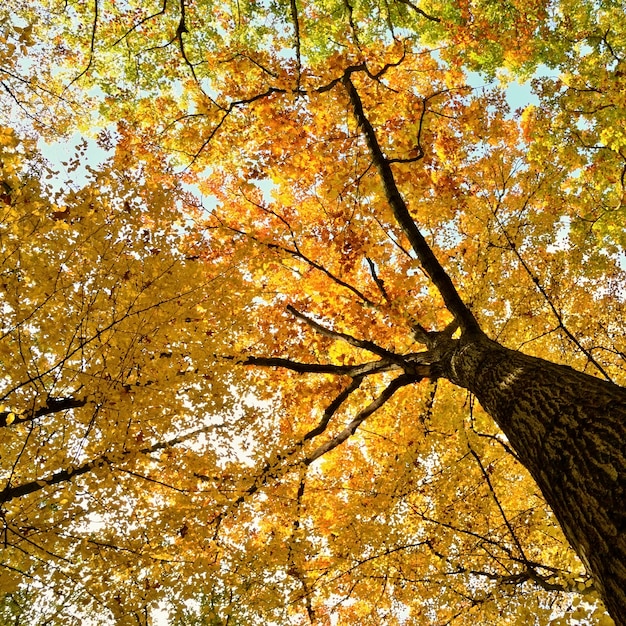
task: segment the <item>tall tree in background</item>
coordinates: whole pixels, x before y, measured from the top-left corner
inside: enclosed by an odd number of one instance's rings
[[[2,373],[2,615],[7,623],[185,623],[438,624],[611,624],[626,625],[626,446],[624,222],[626,32],[622,2],[297,2],[108,4],[97,1],[50,5],[5,3],[2,29],[1,239]],[[86,136],[60,178],[38,155],[33,141],[79,130]],[[506,102],[506,80],[533,76],[539,104],[511,112]],[[89,145],[95,140],[110,153],[103,166],[89,164]]]

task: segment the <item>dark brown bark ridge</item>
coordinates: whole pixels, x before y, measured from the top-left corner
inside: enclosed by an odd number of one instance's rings
[[[626,625],[626,389],[568,367],[526,355],[503,347],[480,333],[471,333],[458,340],[448,340],[455,349],[448,351],[449,359],[440,365],[443,377],[473,393],[504,433],[525,467],[530,471],[559,522],[568,540],[592,575],[597,588],[617,626]]]
[[[426,273],[439,291],[446,307],[461,331],[461,339],[453,340],[445,333],[424,333],[429,355],[440,355],[431,365],[432,375],[439,375],[472,392],[506,435],[523,465],[529,470],[561,525],[566,537],[588,569],[609,612],[617,626],[626,625],[626,389],[567,367],[510,350],[487,338],[476,319],[419,230],[395,181],[390,162],[383,153],[374,128],[368,119],[359,94],[350,77],[355,71],[344,74],[343,82],[357,123],[378,173],[389,206]]]

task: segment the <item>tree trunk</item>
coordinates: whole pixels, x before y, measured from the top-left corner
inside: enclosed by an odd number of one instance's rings
[[[396,183],[391,166],[378,141],[375,129],[366,116],[360,96],[351,80],[351,74],[362,69],[355,67],[344,73],[343,83],[351,102],[355,118],[363,134],[395,218],[411,245],[425,272],[439,291],[447,308],[462,332],[461,339],[454,341],[445,333],[419,331],[432,359],[433,372],[471,391],[504,432],[524,465],[531,473],[560,523],[569,542],[584,562],[617,626],[626,626],[626,389],[566,367],[509,350],[488,339],[481,331],[478,322],[457,291],[451,279],[434,254],[410,213]]]
[[[444,377],[472,392],[501,428],[524,465],[531,473],[560,523],[568,540],[588,568],[609,612],[618,626],[626,626],[626,389],[572,369],[507,349],[479,333],[470,333],[458,340],[442,364]]]

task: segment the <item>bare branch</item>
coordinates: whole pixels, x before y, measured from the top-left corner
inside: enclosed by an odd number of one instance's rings
[[[278,357],[259,357],[249,356],[239,362],[243,365],[248,365],[264,367],[282,367],[300,373],[324,373],[354,377],[364,376],[372,374],[386,372],[399,369],[399,365],[386,359],[355,365],[338,365],[314,363],[306,363],[293,361],[289,359]]]
[[[9,398],[11,394],[26,386],[42,380],[48,375],[64,366],[71,358],[82,351],[87,345],[98,340],[108,331],[113,329],[126,320],[132,317],[136,317],[140,315],[170,302],[186,296],[200,288],[196,286],[184,292],[179,293],[161,301],[149,304],[141,308],[133,309],[139,297],[139,293],[130,304],[126,312],[122,314],[105,326],[95,331],[90,337],[82,339],[77,345],[70,344],[65,355],[60,357],[58,361],[50,365],[46,370],[38,372],[27,379],[15,384],[12,388],[2,391],[3,395],[1,399],[5,400]]]
[[[390,298],[384,286],[384,282],[378,275],[375,264],[370,258],[366,256],[366,260],[370,269],[370,273],[379,290],[381,294],[387,302],[390,302]]]
[[[295,50],[296,54],[297,72],[297,88],[300,89],[301,71],[301,48],[300,35],[299,18],[297,4],[297,0],[290,0],[290,5],[291,15],[294,27]]]
[[[352,380],[350,385],[340,393],[326,409],[318,425],[306,433],[302,440],[304,442],[312,439],[325,431],[333,415],[348,398],[351,394],[359,388],[363,379],[362,377],[357,377]]]
[[[361,340],[347,334],[331,330],[315,321],[297,310],[292,305],[287,305],[287,310],[296,317],[306,323],[322,335],[338,340],[342,340],[351,345],[368,351],[378,355],[402,366],[406,364],[404,357],[387,350],[368,340]]]
[[[13,414],[14,418],[9,424],[8,419],[12,412],[8,411],[0,412],[0,428],[12,424],[16,424],[31,421],[40,417],[74,408],[85,406],[87,402],[87,398],[75,398],[71,397],[65,398],[59,398],[49,397],[45,405],[35,410],[19,414]]]
[[[297,512],[292,525],[292,532],[288,544],[288,558],[289,568],[286,573],[295,578],[301,585],[303,592],[305,604],[310,623],[315,625],[316,615],[312,603],[312,590],[308,580],[307,573],[296,563],[294,546],[297,541],[297,533],[300,526],[300,518],[302,515],[302,499],[304,495],[306,483],[306,466],[303,470],[296,497]]]
[[[304,461],[305,465],[309,465],[322,456],[340,445],[350,437],[356,431],[360,424],[389,400],[397,390],[403,387],[420,381],[422,377],[409,374],[402,374],[393,380],[383,391],[379,396],[366,407],[360,411],[356,417],[340,433],[308,455]]]
[[[224,123],[226,119],[235,108],[242,105],[249,104],[270,96],[275,93],[286,93],[287,90],[270,87],[266,91],[242,100],[233,101],[226,107],[219,106],[215,103],[217,107],[223,111],[223,116],[210,133],[208,137],[194,154],[188,153],[187,154],[192,157],[186,169],[190,168],[200,156],[200,155],[209,144],[215,135]]]
[[[167,8],[167,0],[163,0],[163,4],[161,10],[156,13],[147,16],[136,23],[128,30],[118,39],[114,43],[113,41],[112,47],[116,46],[119,43],[126,38],[135,30],[148,21],[157,17],[164,14]]]
[[[416,156],[411,158],[402,158],[388,159],[388,164],[397,163],[407,163],[416,162],[422,159],[425,154],[421,144],[421,139],[424,120],[428,109],[427,104],[429,98],[423,98],[422,103],[422,109],[419,121],[415,149],[417,152]]]
[[[468,444],[470,453],[477,463],[484,478],[494,501],[500,513],[513,541],[517,547],[521,558],[524,563],[529,563],[522,546],[502,506],[491,481],[489,474],[485,468],[479,456],[472,447]]]
[[[285,464],[285,462],[301,451],[305,442],[312,439],[325,431],[332,418],[349,396],[360,387],[364,377],[357,377],[331,402],[325,410],[319,423],[288,449],[278,454],[272,461],[268,460],[252,485],[232,503],[231,508],[235,508],[245,501],[245,498],[254,494],[271,480],[277,477],[287,469],[303,465],[302,459],[298,458]],[[195,474],[200,480],[211,480],[207,476]],[[218,526],[225,512],[218,516]]]
[[[410,7],[419,14],[429,20],[437,23],[441,22],[440,18],[433,16],[428,14],[420,8],[415,5],[411,0],[397,0],[400,2]]]
[[[0,493],[0,503],[5,503],[20,497],[34,493],[47,487],[69,481],[78,476],[86,474],[97,468],[108,465],[116,469],[122,469],[117,466],[120,460],[106,454],[81,464],[82,465],[57,471],[45,477],[14,486],[7,485]],[[172,447],[216,428],[216,425],[210,425],[172,439],[159,442],[138,451],[141,454],[150,454],[160,450]],[[137,451],[123,452],[121,458],[129,456]]]
[[[265,73],[276,79],[279,78],[279,75],[271,70],[267,67],[249,55],[241,52],[238,52],[232,56],[223,60],[219,63],[227,63],[232,61],[239,57],[246,59]]]
[[[350,291],[370,307],[377,308],[379,305],[369,298],[360,290],[337,276],[325,267],[309,257],[302,252],[297,245],[291,226],[280,216],[271,211],[277,217],[286,224],[294,240],[294,249],[272,242],[266,242],[259,239],[255,236],[242,230],[223,224],[225,228],[242,235],[259,244],[268,248],[280,251],[288,254],[295,258],[302,260],[313,268],[321,272],[338,285]],[[265,208],[255,203],[253,203],[265,212]]]
[[[587,358],[604,377],[608,381],[613,382],[610,376],[588,349],[586,349],[564,323],[563,316],[558,310],[544,287],[538,277],[522,256],[518,248],[494,210],[492,213],[512,252],[514,253],[521,265],[545,300],[553,314],[557,320],[558,326],[572,342]]]
[[[93,63],[95,48],[97,25],[98,27],[99,9],[99,0],[94,0],[94,15],[91,32],[90,42],[89,59],[86,67],[65,86],[64,92],[67,90],[76,82],[89,71]]]

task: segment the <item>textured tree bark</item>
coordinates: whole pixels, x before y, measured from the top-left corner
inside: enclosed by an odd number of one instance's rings
[[[618,626],[626,626],[626,389],[570,368],[507,349],[475,331],[450,344],[441,365],[444,377],[472,392],[503,431],[522,462],[531,473],[560,523],[568,540],[588,568],[609,612]]]
[[[351,79],[351,74],[364,69],[356,66],[345,72],[343,83],[351,103],[354,115],[378,172],[389,205],[425,272],[439,291],[447,308],[462,331],[460,340],[452,340],[444,333],[426,333],[424,339],[435,375],[440,375],[471,391],[504,432],[522,462],[531,473],[560,523],[568,540],[588,568],[609,612],[618,626],[626,626],[626,389],[566,367],[509,350],[490,340],[483,334],[475,317],[465,303],[414,221],[396,184],[391,166],[378,141],[375,130],[366,115],[360,96]]]

